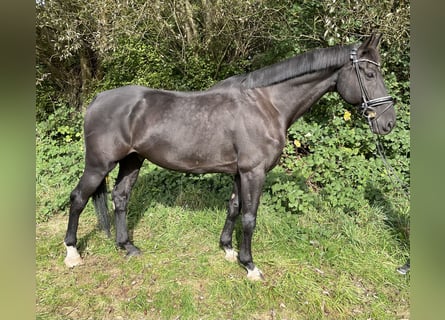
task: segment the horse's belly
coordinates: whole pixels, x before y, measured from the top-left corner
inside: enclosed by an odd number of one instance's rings
[[[211,139],[204,144],[202,141],[188,141],[184,140],[178,141],[171,141],[164,139],[155,140],[151,143],[142,148],[138,148],[137,152],[152,162],[162,167],[176,171],[196,173],[237,173],[237,155],[235,149],[229,144],[216,142]]]

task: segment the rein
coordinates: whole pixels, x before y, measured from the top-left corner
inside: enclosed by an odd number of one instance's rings
[[[389,163],[386,158],[386,156],[384,150],[383,145],[379,136],[375,134],[375,140],[377,151],[383,162],[386,170],[391,181],[395,186],[399,188],[408,199],[410,198],[409,186],[403,182],[399,176],[397,174],[394,169]]]

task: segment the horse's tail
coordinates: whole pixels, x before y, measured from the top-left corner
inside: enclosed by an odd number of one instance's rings
[[[111,224],[110,217],[109,215],[107,201],[107,190],[106,177],[105,177],[92,196],[93,203],[95,208],[100,228],[104,230],[109,238],[111,235],[111,230],[110,232]]]

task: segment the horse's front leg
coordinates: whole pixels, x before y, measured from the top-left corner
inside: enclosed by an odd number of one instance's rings
[[[85,206],[89,198],[101,183],[107,171],[105,169],[102,174],[86,168],[77,186],[70,194],[70,207],[68,225],[64,242],[64,245],[66,249],[66,256],[63,262],[70,268],[83,264],[83,261],[76,247],[77,241],[77,234],[79,219],[79,217]]]
[[[251,251],[251,245],[253,233],[256,225],[256,219],[259,202],[265,178],[265,170],[257,169],[241,174],[241,185],[242,215],[242,223],[243,237],[240,248],[239,259],[240,263],[246,268],[248,273],[247,276],[249,280],[264,280],[263,274],[254,264]]]
[[[240,213],[241,208],[240,193],[240,177],[238,173],[234,179],[234,184],[232,193],[229,201],[226,219],[225,224],[220,237],[220,246],[224,249],[225,253],[225,259],[232,262],[236,262],[238,257],[238,253],[233,249],[232,244],[232,238],[236,220]]]
[[[64,245],[66,249],[66,256],[64,260],[65,265],[70,268],[83,264],[83,261],[78,251],[76,246],[77,242],[77,234],[79,219],[80,214],[85,206],[88,200],[89,196],[84,196],[82,192],[82,185],[80,182],[77,187],[71,192],[70,199],[70,208],[68,225],[64,242]]]

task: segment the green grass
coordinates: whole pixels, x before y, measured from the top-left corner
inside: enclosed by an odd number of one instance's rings
[[[364,206],[361,212],[346,213],[329,210],[293,215],[279,214],[265,206],[260,206],[257,227],[253,242],[254,261],[267,278],[259,284],[247,281],[245,270],[238,265],[225,261],[223,252],[218,245],[219,236],[225,219],[225,199],[229,197],[230,185],[222,190],[204,191],[205,180],[189,184],[191,178],[184,178],[175,194],[165,197],[160,194],[150,198],[156,191],[142,176],[134,192],[130,206],[130,218],[135,244],[143,250],[143,255],[127,259],[124,252],[116,249],[113,241],[97,230],[95,214],[90,203],[82,215],[78,235],[80,248],[85,264],[69,270],[63,264],[65,251],[62,243],[68,218],[60,214],[38,224],[36,230],[37,274],[37,290],[36,305],[37,319],[308,319],[409,319],[409,275],[403,276],[395,272],[396,268],[404,263],[408,255],[407,244],[399,237],[396,228],[389,222],[383,206]],[[239,227],[234,237],[235,245],[240,241]]]

